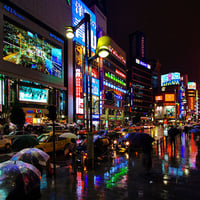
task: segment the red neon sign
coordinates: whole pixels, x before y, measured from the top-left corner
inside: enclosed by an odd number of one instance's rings
[[[121,72],[120,71],[116,69],[115,71],[116,73],[117,74],[126,79],[126,75]]]

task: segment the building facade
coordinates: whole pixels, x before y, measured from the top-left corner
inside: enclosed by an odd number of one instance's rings
[[[72,61],[68,55],[67,42],[65,39],[65,29],[66,23],[71,23],[71,9],[65,0],[58,3],[52,0],[36,2],[32,0],[28,1],[19,0],[13,1],[6,1],[2,0],[0,3],[1,15],[0,35],[2,54],[0,61],[1,87],[0,91],[1,105],[0,103],[1,118],[7,119],[9,111],[13,104],[18,103],[23,109],[26,115],[26,122],[36,124],[42,123],[47,119],[48,105],[55,105],[57,109],[57,113],[58,119],[67,118],[68,116],[68,110],[67,101],[68,97],[67,88],[68,75],[67,66],[69,66]]]

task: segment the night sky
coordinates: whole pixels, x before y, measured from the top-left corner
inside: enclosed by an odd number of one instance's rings
[[[106,0],[106,10],[108,21],[108,33],[119,46],[127,52],[128,50],[128,35],[138,30],[144,32],[146,39],[146,58],[151,59],[159,59],[161,64],[161,74],[178,71],[182,74],[188,74],[189,81],[196,81],[200,80],[200,12],[197,0],[189,2],[190,1],[170,0],[166,1],[152,0],[126,0],[122,1],[118,0]]]

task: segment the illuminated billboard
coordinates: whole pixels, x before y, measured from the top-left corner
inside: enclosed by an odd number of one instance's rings
[[[31,102],[36,103],[48,103],[48,90],[46,89],[35,88],[31,87],[23,86],[19,86],[19,101]]]
[[[165,94],[165,101],[168,102],[175,102],[175,94]]]
[[[170,73],[162,75],[161,76],[161,86],[167,86],[176,85],[180,85],[180,73],[178,72],[172,72],[174,73]]]
[[[72,26],[76,26],[84,17],[84,13],[88,13],[90,16],[91,36],[91,49],[94,53],[96,50],[96,17],[95,15],[82,1],[78,0],[72,0]],[[85,24],[84,24],[80,26],[76,31],[74,39],[75,40],[82,45],[85,46]]]
[[[196,82],[188,82],[187,84],[187,88],[190,90],[196,90]]]
[[[99,96],[99,80],[92,77],[92,95]]]
[[[3,48],[3,60],[31,69],[39,71],[45,74],[50,74],[48,75],[54,76],[58,78],[62,78],[62,48],[54,44],[42,36],[35,32],[33,32],[25,28],[23,28],[19,25],[15,25],[7,21],[4,21],[4,25]]]
[[[136,63],[145,67],[149,69],[151,69],[151,65],[144,62],[138,59],[136,59]]]
[[[175,106],[165,106],[163,112],[164,116],[165,116],[169,118],[174,118],[175,116]]]
[[[157,96],[155,96],[155,100],[158,101],[162,101],[163,100],[163,96],[161,95]]]

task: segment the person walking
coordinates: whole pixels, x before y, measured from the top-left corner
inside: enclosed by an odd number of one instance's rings
[[[152,145],[152,141],[148,140],[144,141],[144,142],[142,146],[142,162],[143,166],[145,169],[146,175],[149,175],[150,171],[152,167],[152,152],[153,148]]]

